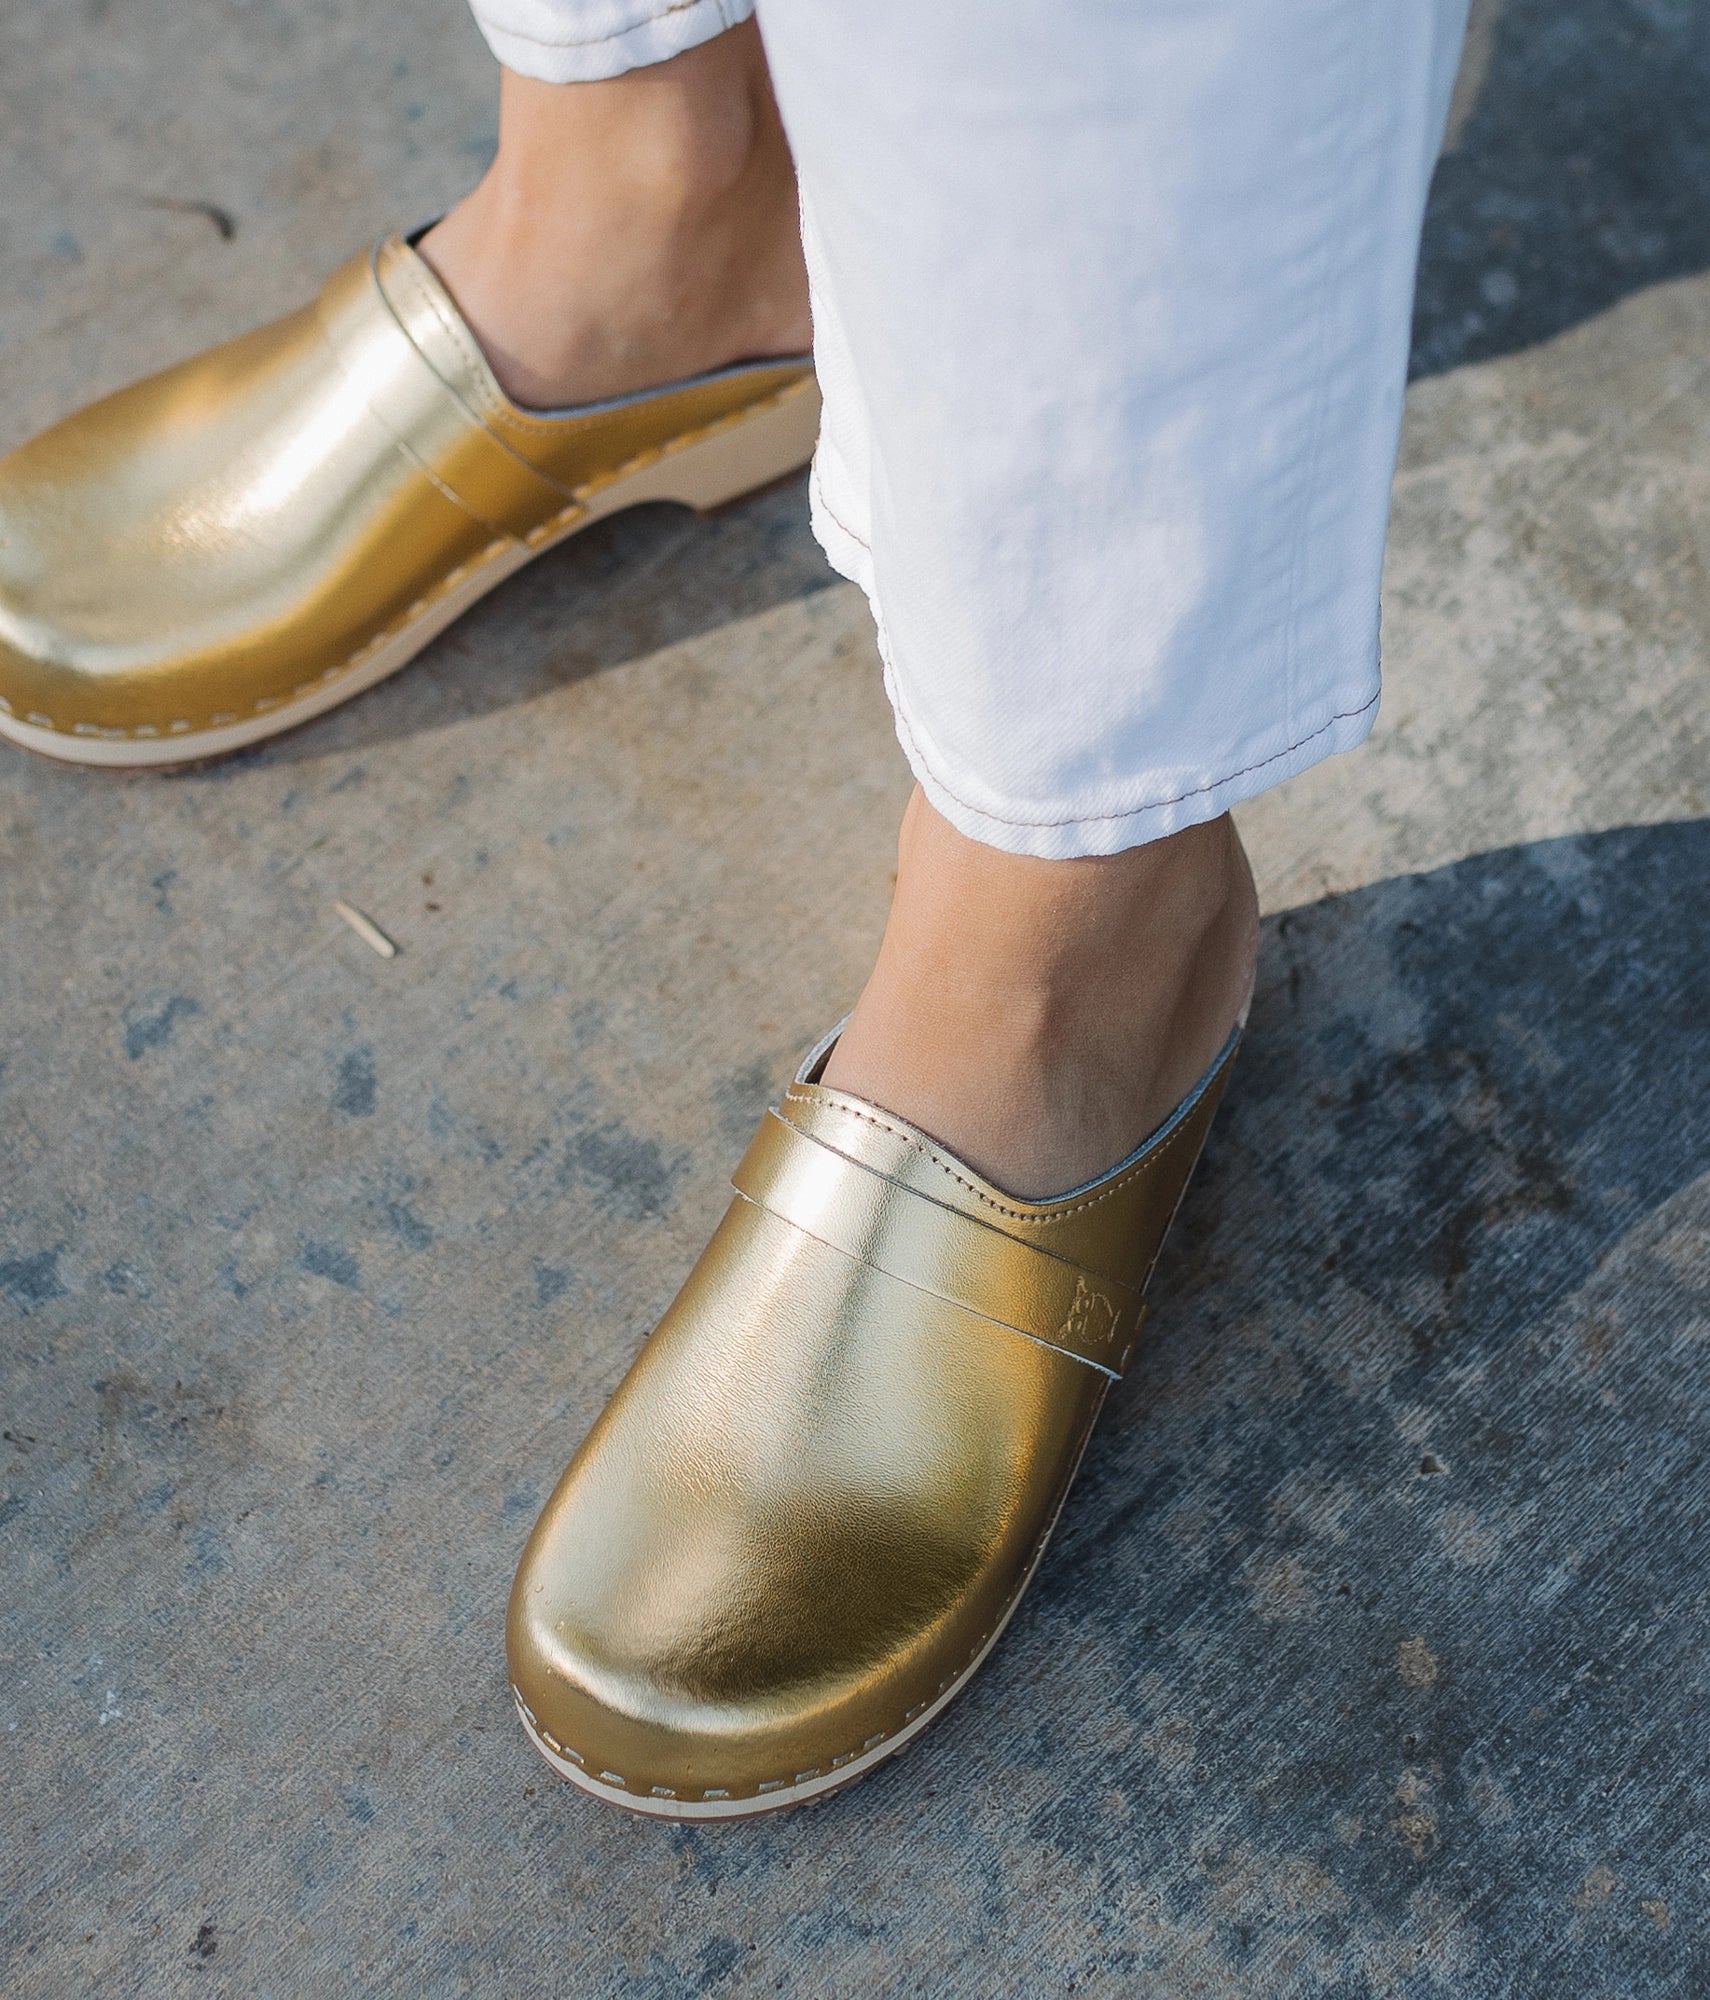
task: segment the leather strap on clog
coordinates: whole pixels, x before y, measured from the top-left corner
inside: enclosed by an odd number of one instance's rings
[[[865,1166],[770,1112],[732,1178],[737,1193],[804,1233],[859,1262],[1118,1378],[1128,1361],[1146,1307],[1138,1292],[933,1200]]]
[[[514,540],[529,542],[544,520],[560,520],[576,505],[565,490],[523,459],[485,427],[435,371],[400,322],[380,288],[372,256],[352,260],[328,280],[318,302],[319,324],[352,390],[403,451],[437,487],[474,518]]]

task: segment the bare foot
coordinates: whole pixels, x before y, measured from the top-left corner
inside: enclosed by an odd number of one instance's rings
[[[552,408],[643,390],[737,361],[806,352],[812,342],[794,170],[775,105],[758,32],[750,21],[670,60],[604,82],[553,85],[503,72],[499,151],[486,177],[417,246],[459,304],[506,392],[525,406]]]
[[[1116,1163],[1164,1120],[1217,1056],[1250,992],[1257,947],[1257,902],[1245,853],[1228,816],[1113,857],[1055,862],[1008,855],[960,835],[916,790],[903,820],[896,893],[874,972],[828,1065],[823,1081],[893,1111],[938,1139],[1001,1188],[1024,1198],[1045,1199],[1092,1179]]]

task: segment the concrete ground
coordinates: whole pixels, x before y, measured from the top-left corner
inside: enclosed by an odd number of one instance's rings
[[[0,1985],[8,1995],[999,1996],[1701,1996],[1710,1980],[1705,1707],[1710,1285],[1710,14],[1684,0],[1510,0],[1480,7],[1429,231],[1387,606],[1389,689],[1375,740],[1245,811],[1270,914],[1251,1048],[1159,1285],[1150,1350],[1107,1416],[1047,1569],[981,1681],[919,1748],[842,1798],[769,1824],[677,1833],[588,1803],[549,1776],[511,1721],[500,1649],[505,1590],[532,1513],[710,1228],[734,1154],[799,1049],[849,1003],[877,935],[904,786],[861,601],[826,574],[792,487],[705,525],[661,510],[600,528],[529,570],[396,681],[277,746],[208,772],[124,780],[0,760],[0,1743]],[[0,446],[102,390],[297,301],[356,243],[453,198],[492,146],[492,74],[456,0],[367,8],[328,0],[91,0],[0,10]],[[367,909],[403,947],[383,963],[333,915],[337,896]]]

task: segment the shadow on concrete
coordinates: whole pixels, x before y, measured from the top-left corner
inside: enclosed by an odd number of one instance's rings
[[[1475,0],[1460,98],[1471,104],[1436,172],[1424,233],[1414,328],[1412,374],[1429,376],[1546,340],[1642,288],[1710,267],[1710,7],[1687,0]]]
[[[1467,1929],[1466,1993],[1688,1992],[1654,1902],[1701,1894],[1683,1855],[1709,1741],[1701,1618],[1710,1571],[1710,1493],[1702,1447],[1710,1399],[1710,822],[1641,827],[1500,851],[1292,911],[1269,921],[1250,1043],[1157,1287],[1151,1349],[1114,1401],[1006,1662],[961,1724],[954,1755],[983,1758],[982,1733],[1050,1658],[1071,1658],[1084,1724],[1039,1723],[1063,1756],[1097,1757],[1098,1782],[1036,1812],[1032,1833],[1125,1881],[1164,1889],[1170,1924],[1211,1935],[1198,1971],[1246,1983],[1289,1923],[1341,1972],[1313,1991],[1367,1994],[1372,1951],[1431,1909]],[[1095,1792],[1130,1802],[1119,1825]]]
[[[1710,1165],[1710,820],[1693,820],[1570,837],[1494,851],[1421,875],[1401,877],[1274,916],[1239,1090],[1216,1154],[1215,1187],[1243,1161],[1270,1186],[1291,1239],[1313,1250],[1296,1303],[1304,1306],[1332,1275],[1407,1324],[1406,1364],[1424,1366],[1533,1327],[1631,1229]],[[1275,1300],[1277,1273],[1262,1288]]]
[[[0,1231],[0,1316],[25,1323],[4,1353],[12,1450],[0,1631],[21,1729],[7,1799],[75,1868],[13,1843],[31,1878],[0,1923],[0,1987],[28,1993],[205,1991],[196,1925],[215,1920],[241,1992],[285,1951],[351,1993],[460,1990],[601,1996],[707,1992],[706,1965],[742,1966],[729,1992],[800,1992],[802,1964],[828,1969],[815,1992],[1262,1994],[1332,2000],[1629,1994],[1695,2000],[1707,1989],[1702,1835],[1710,1661],[1702,1642],[1710,1550],[1710,821],[1545,841],[1368,888],[1270,919],[1251,1041],[1159,1285],[1151,1344],[1101,1425],[1039,1584],[971,1692],[909,1756],[823,1807],[727,1834],[627,1824],[543,1786],[512,1725],[497,1662],[506,1585],[528,1515],[628,1354],[660,1281],[579,1180],[543,1205],[534,1145],[461,1151],[456,1127],[391,1109],[331,1151],[300,1071],[261,1064],[246,1116],[267,1126],[265,1155],[202,1125],[157,1151],[134,1217],[89,1212],[107,1125],[42,1155],[40,1198],[64,1209],[70,1279]],[[267,1215],[360,1214],[379,1185],[492,1219],[493,1245],[456,1233],[430,1266],[405,1231],[367,1230],[359,1283],[396,1310],[312,1303],[289,1226],[245,1251],[243,1289],[210,1291],[209,1188],[242,1189]],[[546,1037],[481,1035],[495,1110],[567,1082]],[[383,1078],[423,1018],[372,1002]],[[509,1280],[570,1249],[575,1293]],[[193,1043],[160,1042],[161,1076],[205,1071]],[[691,1171],[716,1181],[730,1157],[709,1127]],[[91,1716],[103,1696],[126,1710],[119,1756]],[[598,1924],[584,1950],[574,1884],[599,1884]]]

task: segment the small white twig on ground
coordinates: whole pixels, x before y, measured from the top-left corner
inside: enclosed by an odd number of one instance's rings
[[[358,936],[383,958],[392,960],[397,954],[397,945],[368,917],[343,899],[334,899],[333,908]]]

